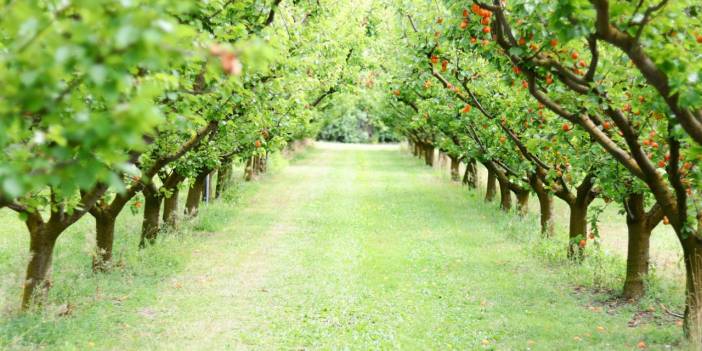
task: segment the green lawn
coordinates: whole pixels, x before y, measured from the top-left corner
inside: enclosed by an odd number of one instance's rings
[[[634,350],[642,340],[651,349],[677,348],[683,331],[657,307],[654,313],[637,313],[642,305],[613,307],[603,302],[610,293],[591,294],[589,287],[616,288],[621,282],[621,260],[593,257],[581,267],[568,267],[559,243],[538,242],[534,218],[523,220],[499,212],[495,204],[484,204],[480,195],[448,182],[416,159],[391,147],[322,145],[258,182],[241,186],[223,201],[206,207],[201,218],[186,226],[182,235],[170,235],[155,247],[137,253],[136,246],[139,219],[129,213],[120,218],[118,251],[125,266],[108,275],[93,276],[89,269],[91,222],[86,218],[60,240],[50,304],[44,313],[21,315],[9,307],[0,320],[0,349],[44,348],[53,350],[116,349],[216,350],[221,349],[294,350],[312,349],[509,350]],[[3,210],[0,217],[4,224],[0,229],[0,296],[5,306],[16,306],[28,236],[12,214]],[[661,288],[664,302],[678,303],[676,292]],[[72,304],[70,316],[56,316],[64,302]],[[632,321],[642,320],[635,328],[627,326]]]

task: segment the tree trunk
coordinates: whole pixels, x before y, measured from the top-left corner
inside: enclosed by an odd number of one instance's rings
[[[477,186],[477,174],[476,159],[469,158],[466,164],[466,168],[464,174],[462,182],[470,188],[475,189]]]
[[[174,230],[177,226],[178,217],[179,197],[180,184],[186,179],[182,176],[174,171],[164,182],[162,189],[164,189],[162,194],[163,200],[163,205],[164,209],[162,218],[165,225]]]
[[[509,186],[506,180],[501,180],[499,177],[498,180],[500,191],[501,198],[500,199],[500,207],[503,211],[508,212],[511,208],[512,204],[511,193]]]
[[[100,272],[108,270],[112,259],[114,238],[116,217],[110,213],[101,213],[94,216],[96,224],[96,244],[97,248],[92,265],[93,271]]]
[[[545,237],[551,237],[554,233],[553,210],[553,197],[545,188],[542,182],[537,178],[532,180],[532,187],[536,194],[539,201],[540,211],[540,220],[541,234]]]
[[[178,208],[179,200],[178,202],[179,192],[179,187],[177,186],[170,191],[170,197],[164,197],[164,201],[163,220],[164,224],[170,228],[177,229],[178,213]]]
[[[644,206],[644,194],[638,193],[628,196],[625,206],[627,215],[626,218],[628,233],[628,249],[627,254],[626,277],[623,290],[623,297],[629,300],[637,300],[643,296],[645,292],[644,282],[648,273],[649,265],[649,248],[651,232],[653,228],[649,225]]]
[[[569,237],[568,258],[573,259],[582,259],[583,247],[581,247],[580,242],[587,239],[587,218],[589,202],[583,203],[576,201],[570,205]]]
[[[450,156],[451,164],[450,163],[451,175],[451,180],[456,182],[460,181],[460,177],[459,170],[460,162],[458,158],[453,156]]]
[[[254,156],[252,156],[247,159],[244,175],[244,180],[247,181],[252,181],[254,178],[255,167],[254,166]]]
[[[265,156],[259,156],[258,171],[259,174],[263,174],[267,172],[268,166],[267,161],[268,163],[268,154],[267,152]]]
[[[697,237],[698,234],[691,234],[686,238],[681,240],[683,248],[683,257],[685,262],[686,272],[686,306],[684,316],[684,331],[692,345],[702,345],[702,241]]]
[[[517,207],[519,216],[524,217],[528,214],[528,205],[530,194],[531,193],[527,190],[524,190],[520,191],[516,191],[514,192],[516,196],[517,200]]]
[[[198,211],[201,200],[202,194],[204,187],[205,178],[209,172],[202,171],[194,180],[190,187],[186,201],[186,205],[185,214],[192,217],[196,216]]]
[[[485,201],[489,202],[493,201],[496,195],[496,176],[493,172],[488,169],[488,173],[486,190]]]
[[[50,274],[55,243],[59,233],[53,233],[48,225],[42,225],[37,228],[30,229],[30,259],[27,267],[22,300],[22,309],[26,310],[36,301],[40,302],[44,300],[51,285]]]
[[[434,148],[433,146],[429,144],[425,144],[425,148],[424,152],[425,158],[425,164],[429,166],[433,166],[434,162]]]
[[[231,168],[232,167],[230,162],[224,162],[218,171],[217,176],[217,181],[215,193],[215,199],[219,199],[224,192],[227,188],[230,182]]]
[[[141,236],[139,247],[143,248],[148,244],[153,244],[157,238],[160,227],[159,218],[160,220],[160,210],[162,198],[157,190],[146,187],[143,192],[145,199],[143,218]]]

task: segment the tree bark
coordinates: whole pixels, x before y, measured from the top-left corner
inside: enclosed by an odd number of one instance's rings
[[[30,228],[30,259],[27,267],[22,300],[22,309],[26,309],[30,307],[33,302],[40,302],[44,300],[48,291],[51,286],[50,274],[55,244],[59,234],[48,225],[41,225],[34,228]]]
[[[160,210],[162,199],[162,197],[157,190],[151,185],[145,188],[143,192],[145,199],[143,218],[141,236],[139,247],[142,248],[149,244],[153,244],[157,238],[160,227]]]
[[[244,175],[244,180],[247,181],[251,181],[254,179],[255,171],[254,160],[254,156],[252,156],[247,159]]]
[[[684,316],[684,331],[692,345],[702,345],[702,241],[696,236],[700,233],[691,234],[686,238],[681,241],[683,249],[683,257],[685,262],[686,272],[686,306]]]
[[[587,240],[587,218],[589,202],[582,202],[576,201],[570,205],[569,235],[568,258],[573,259],[582,259],[583,249],[580,245],[580,240]]]
[[[627,214],[626,218],[628,233],[628,245],[626,271],[626,277],[623,289],[623,298],[630,300],[637,300],[643,296],[645,292],[645,279],[648,274],[649,266],[649,249],[651,232],[653,227],[649,225],[648,217],[645,211],[644,205],[645,195],[640,193],[636,193],[628,196],[624,206]]]
[[[226,190],[228,186],[230,181],[231,171],[232,166],[230,162],[224,162],[218,171],[217,176],[217,181],[215,193],[215,199],[219,199]]]
[[[450,156],[451,164],[450,163],[451,175],[451,180],[455,182],[456,182],[460,181],[460,177],[459,170],[460,162],[458,158],[459,157]]]
[[[113,252],[114,235],[115,231],[116,216],[108,212],[103,212],[94,216],[96,224],[96,251],[92,265],[93,271],[100,272],[108,270],[112,260]]]
[[[267,152],[265,156],[259,156],[258,170],[258,174],[263,174],[267,172],[268,168],[268,154]]]
[[[500,207],[503,211],[507,212],[511,210],[512,205],[511,192],[509,185],[506,180],[500,179],[498,176],[498,180],[500,192]]]
[[[186,202],[185,214],[191,217],[195,217],[197,214],[201,200],[202,194],[204,187],[205,178],[209,172],[205,171],[201,171],[198,175],[193,181],[189,190]]]
[[[476,160],[471,158],[470,157],[466,163],[466,167],[462,181],[465,186],[466,184],[469,188],[474,189],[477,187],[477,173]]]
[[[177,186],[170,191],[170,197],[164,197],[164,201],[163,220],[164,224],[170,228],[177,229],[178,215],[178,209],[179,201],[178,203],[179,191],[179,187]]]
[[[540,212],[540,227],[542,236],[549,238],[554,234],[553,207],[553,196],[547,189],[537,174],[532,174],[529,179],[531,187],[536,195],[539,202]]]
[[[164,224],[168,227],[173,229],[177,228],[178,216],[179,196],[180,185],[186,178],[174,171],[164,182],[162,187],[164,190],[162,195],[163,199],[163,214],[162,219]]]
[[[527,190],[523,190],[525,191],[514,191],[515,194],[517,199],[517,207],[519,216],[524,217],[528,214],[528,205],[530,194],[531,193]]]
[[[428,166],[433,166],[434,164],[434,148],[433,146],[429,144],[425,144],[424,154],[425,156],[425,164]]]
[[[493,201],[496,195],[496,175],[492,171],[488,169],[488,173],[486,190],[485,201],[489,202]]]

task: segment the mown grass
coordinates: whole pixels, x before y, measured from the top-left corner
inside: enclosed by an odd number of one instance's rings
[[[241,187],[207,209],[180,234],[168,236],[156,246],[140,252],[135,251],[139,219],[128,214],[119,220],[123,267],[107,276],[94,276],[89,270],[89,224],[81,224],[61,240],[50,305],[44,312],[21,315],[6,311],[0,326],[0,348],[94,349],[359,349],[634,350],[641,341],[650,349],[681,348],[682,329],[658,306],[659,301],[679,310],[681,293],[663,277],[652,281],[653,292],[640,304],[621,305],[612,301],[623,280],[622,257],[602,254],[592,248],[583,264],[573,266],[565,258],[564,233],[547,242],[538,236],[535,218],[522,219],[500,213],[495,204],[485,204],[480,195],[448,182],[410,156],[394,150],[369,147],[344,147],[324,144],[264,180]],[[4,231],[15,225],[11,217],[1,230],[0,273],[21,276],[25,236],[17,230]],[[4,298],[17,299],[17,277],[1,287]],[[67,302],[77,305],[70,316],[58,317],[55,308]]]
[[[91,269],[91,259],[95,245],[94,219],[86,215],[59,238],[54,256],[53,283],[46,304],[28,313],[20,313],[19,306],[25,264],[28,258],[28,235],[23,224],[14,213],[6,209],[0,209],[0,272],[0,306],[2,310],[0,317],[0,349],[27,349],[42,348],[71,350],[95,346],[98,340],[114,340],[113,348],[119,349],[119,339],[114,338],[115,332],[136,326],[150,311],[141,309],[152,304],[159,299],[159,286],[185,267],[198,247],[209,234],[225,227],[242,199],[255,192],[259,184],[242,182],[239,168],[234,183],[220,201],[202,205],[201,215],[192,220],[184,220],[178,231],[162,233],[157,244],[142,250],[137,250],[141,223],[141,213],[126,209],[120,214],[116,226],[114,269],[108,273],[94,274]],[[288,165],[288,160],[274,154],[271,167],[273,174]],[[187,189],[181,192],[181,207],[187,193]],[[302,152],[293,157],[305,157]]]

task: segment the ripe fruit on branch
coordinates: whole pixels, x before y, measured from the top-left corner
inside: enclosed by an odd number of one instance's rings
[[[507,139],[506,136],[502,135],[504,136],[500,136],[499,141],[502,145],[503,144],[505,143]]]
[[[476,14],[479,14],[480,10],[481,10],[480,6],[474,3],[471,6],[471,11]]]
[[[439,17],[438,19],[437,17],[437,24],[442,24],[443,22],[443,18]]]
[[[580,60],[578,63],[579,66],[582,67],[587,67],[587,63],[583,60]]]
[[[549,43],[550,43],[551,47],[556,47],[558,44],[558,40],[556,39],[551,39]]]
[[[447,71],[448,63],[450,63],[446,60],[443,60],[442,62],[442,66],[441,68],[442,72],[446,72]]]
[[[481,21],[481,24],[486,26],[490,24],[490,18],[488,17],[483,17]]]
[[[482,32],[487,34],[491,32],[491,28],[487,26],[485,26],[484,28],[483,26]]]
[[[664,160],[662,160],[658,162],[658,167],[663,168],[666,166],[666,161]]]
[[[578,244],[581,249],[586,247],[587,243],[588,242],[584,239],[581,239]]]
[[[393,95],[398,96],[400,96],[401,93],[400,90],[394,90],[393,93]]]
[[[571,58],[574,60],[578,59],[579,55],[578,53],[574,51],[574,52],[571,53]]]
[[[463,30],[464,30],[468,27],[468,23],[467,19],[465,19],[460,23],[459,28]]]
[[[663,224],[667,225],[671,223],[670,222],[667,216],[664,216],[663,219]]]
[[[435,55],[432,55],[430,59],[432,64],[434,64],[434,65],[438,63],[439,62],[439,58]]]
[[[526,39],[523,37],[521,37],[518,41],[518,45],[522,46],[526,44]]]
[[[611,128],[611,123],[609,121],[605,121],[603,124],[603,129],[607,130]]]
[[[562,126],[562,130],[565,132],[569,132],[571,128],[569,124],[568,123],[564,123]]]
[[[698,35],[696,38],[697,43],[698,43],[702,44],[702,35]]]
[[[471,111],[472,107],[470,104],[466,104],[462,110],[460,111],[463,113],[469,113]]]
[[[260,140],[256,140],[255,142],[255,146],[256,148],[260,148],[261,146],[262,145]]]
[[[517,66],[514,66],[513,69],[514,73],[518,75],[521,73],[521,69]]]

